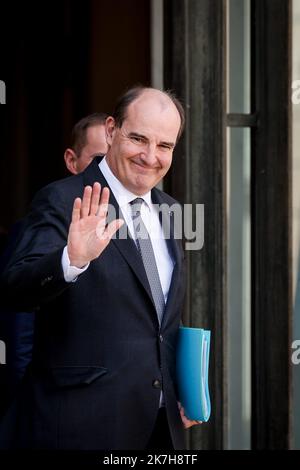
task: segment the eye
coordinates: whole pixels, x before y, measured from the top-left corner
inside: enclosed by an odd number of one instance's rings
[[[144,141],[143,137],[137,136],[131,136],[131,138],[130,136],[131,140],[137,143],[144,143]]]
[[[172,150],[172,146],[167,144],[160,144],[159,146],[161,150],[167,151],[171,151]]]

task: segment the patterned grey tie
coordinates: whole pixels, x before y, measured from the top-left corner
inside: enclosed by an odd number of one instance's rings
[[[152,295],[156,309],[159,322],[160,325],[161,323],[165,307],[165,302],[156,262],[152,244],[149,234],[145,226],[141,216],[141,206],[144,201],[142,198],[137,198],[131,201],[132,218],[135,232],[137,247],[141,256],[149,283]]]

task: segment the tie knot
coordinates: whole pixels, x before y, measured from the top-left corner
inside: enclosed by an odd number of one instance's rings
[[[142,198],[136,198],[130,202],[131,208],[133,215],[139,215],[139,214],[141,210],[141,206],[144,201]]]

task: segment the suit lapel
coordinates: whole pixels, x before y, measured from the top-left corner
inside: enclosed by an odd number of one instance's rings
[[[174,215],[172,211],[168,209],[171,206],[164,200],[163,193],[158,192],[155,188],[152,191],[152,202],[159,205],[165,204],[167,209],[160,212],[161,223],[164,230],[167,243],[170,255],[173,260],[174,264],[172,276],[165,311],[162,322],[162,326],[167,320],[173,309],[174,302],[176,301],[176,293],[179,285],[182,263],[182,256],[181,239],[175,239],[175,224]]]

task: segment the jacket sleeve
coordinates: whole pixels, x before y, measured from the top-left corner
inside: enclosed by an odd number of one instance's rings
[[[55,186],[49,185],[38,193],[32,203],[30,211],[20,228],[13,250],[10,254],[8,262],[1,275],[1,289],[5,304],[14,309],[23,310],[36,310],[41,303],[49,301],[71,286],[72,283],[67,283],[64,278],[61,262],[63,250],[66,245],[72,208],[67,208],[61,193]]]

